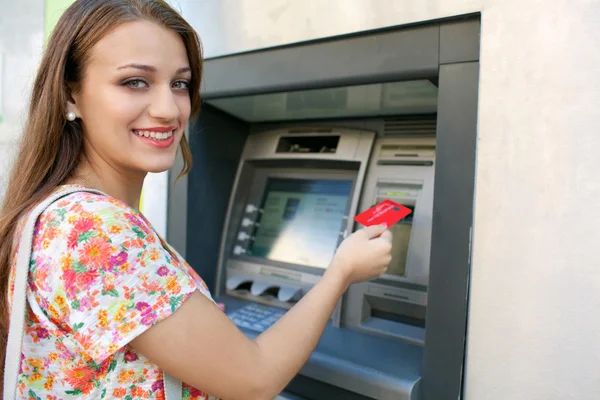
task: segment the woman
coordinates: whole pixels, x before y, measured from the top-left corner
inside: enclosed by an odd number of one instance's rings
[[[209,394],[226,399],[273,399],[295,375],[314,349],[335,306],[349,284],[380,276],[390,261],[391,237],[384,227],[370,227],[351,235],[342,243],[321,280],[283,318],[253,341],[244,336],[215,305],[200,277],[153,230],[148,221],[136,210],[145,174],[170,169],[180,146],[185,162],[184,174],[191,166],[190,152],[183,131],[190,116],[198,111],[202,64],[199,41],[193,29],[162,0],[77,0],[62,16],[49,42],[36,79],[22,145],[6,194],[0,222],[0,293],[10,299],[10,282],[22,224],[31,208],[52,193],[76,185],[101,190],[107,196],[80,192],[61,198],[40,216],[35,234],[27,292],[28,311],[19,379],[20,396],[33,399],[164,398],[162,370],[183,381],[184,398],[203,399]],[[2,301],[0,361],[4,360],[10,308]]]

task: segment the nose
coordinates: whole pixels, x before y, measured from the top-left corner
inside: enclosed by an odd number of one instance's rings
[[[176,94],[174,94],[169,86],[165,87],[161,85],[161,88],[156,88],[150,104],[148,108],[148,111],[151,117],[160,120],[169,121],[173,121],[178,119],[180,112],[176,99]]]

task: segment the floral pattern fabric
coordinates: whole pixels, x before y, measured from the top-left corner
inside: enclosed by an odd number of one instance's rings
[[[86,192],[76,192],[62,198],[49,207],[39,218],[35,229],[27,292],[27,314],[18,391],[21,398],[50,400],[69,399],[165,399],[162,370],[129,347],[128,343],[158,322],[172,314],[196,289],[211,298],[206,285],[174,249],[167,244],[152,230],[148,221],[139,213],[116,199]],[[183,399],[208,399],[207,394],[183,384]],[[20,236],[17,231],[15,250]],[[15,260],[11,280],[14,275]]]

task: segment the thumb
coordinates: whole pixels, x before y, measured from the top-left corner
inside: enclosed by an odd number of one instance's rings
[[[383,224],[379,225],[375,225],[364,228],[364,230],[370,240],[371,239],[381,236],[388,228],[386,224]]]

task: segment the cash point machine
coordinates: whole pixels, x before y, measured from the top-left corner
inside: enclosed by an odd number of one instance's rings
[[[247,305],[229,314],[238,326],[259,332],[266,328],[306,293],[318,280],[328,266],[340,241],[357,228],[353,216],[388,198],[414,210],[410,215],[390,228],[394,234],[393,260],[386,275],[375,281],[352,286],[332,319],[332,325],[423,343],[433,200],[433,168],[435,157],[435,138],[424,135],[434,133],[435,120],[426,119],[409,121],[415,126],[430,127],[420,132],[424,137],[408,138],[377,138],[377,132],[364,129],[309,127],[284,128],[255,133],[248,137],[242,158],[223,237],[221,266],[225,294],[234,298],[249,301]]]
[[[467,18],[457,21],[437,22],[426,26],[405,28],[220,58],[206,61],[204,104],[200,119],[190,126],[190,143],[195,165],[187,180],[174,184],[170,200],[168,237],[208,283],[215,297],[226,305],[227,316],[248,336],[254,338],[278,320],[319,281],[342,240],[360,227],[353,216],[388,198],[413,210],[410,215],[389,228],[393,234],[393,258],[386,274],[372,281],[351,285],[338,304],[314,353],[280,399],[456,399],[460,392],[464,346],[474,165],[479,19]]]

